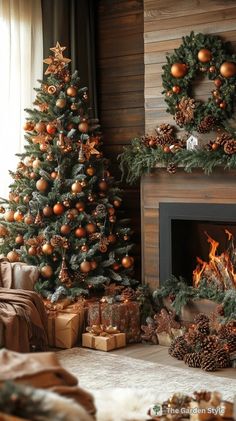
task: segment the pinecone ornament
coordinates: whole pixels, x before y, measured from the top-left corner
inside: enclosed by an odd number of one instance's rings
[[[178,105],[178,110],[175,114],[174,118],[176,122],[180,127],[184,125],[185,124],[190,123],[194,118],[195,104],[195,100],[191,98],[185,97],[183,97],[180,101]]]
[[[197,128],[197,131],[200,133],[206,133],[212,130],[214,127],[216,123],[216,119],[212,116],[211,115],[204,117],[200,122]]]
[[[226,349],[222,348],[220,348],[215,351],[213,355],[217,364],[217,367],[220,368],[227,368],[231,366],[231,363],[229,353]]]
[[[225,141],[224,148],[224,152],[229,155],[231,155],[235,153],[236,153],[236,140],[234,139],[230,140],[229,139],[226,143]]]
[[[203,353],[201,357],[201,369],[205,370],[206,371],[212,372],[217,370],[217,364],[216,362],[213,354],[209,354],[207,351],[207,353]]]
[[[120,299],[122,301],[135,301],[137,299],[137,295],[135,291],[130,287],[128,287],[124,289],[121,294]]]
[[[177,169],[176,165],[173,163],[169,163],[167,166],[167,172],[171,174],[175,174]]]
[[[186,364],[190,367],[196,368],[200,368],[201,366],[201,357],[200,353],[194,352],[193,353],[189,353],[185,355],[183,359],[185,363]]]

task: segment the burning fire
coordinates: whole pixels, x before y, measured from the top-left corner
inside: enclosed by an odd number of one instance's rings
[[[193,272],[193,286],[198,287],[203,279],[209,282],[213,283],[218,287],[222,289],[227,289],[236,288],[236,250],[234,244],[234,239],[232,234],[228,230],[224,230],[228,237],[228,246],[227,250],[223,252],[219,255],[216,254],[219,244],[219,243],[209,236],[206,231],[207,240],[210,245],[209,257],[209,261],[208,263],[197,257],[197,261],[198,263],[195,270]]]

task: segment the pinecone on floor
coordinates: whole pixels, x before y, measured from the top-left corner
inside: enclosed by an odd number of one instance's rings
[[[205,370],[206,371],[212,372],[217,370],[217,364],[216,362],[213,354],[209,354],[208,352],[203,352],[201,356],[201,369]]]
[[[232,327],[230,325],[226,324],[222,325],[221,325],[220,329],[218,331],[218,335],[220,339],[227,339],[232,333]]]
[[[179,360],[183,360],[185,354],[189,352],[189,347],[183,335],[180,336],[173,340],[168,350],[169,354],[173,357]]]
[[[202,350],[206,352],[211,353],[217,349],[218,344],[218,340],[217,336],[213,335],[212,335],[205,337],[202,342],[201,345]]]
[[[213,353],[218,368],[227,368],[231,366],[230,355],[229,357],[229,352],[223,348],[219,349],[218,349]]]
[[[167,172],[171,174],[175,174],[176,172],[177,167],[176,166],[174,163],[169,163],[167,166]]]
[[[229,155],[231,155],[235,153],[236,153],[236,140],[234,139],[230,140],[228,140],[224,145],[224,152]]]
[[[197,131],[200,133],[206,133],[212,130],[214,127],[216,123],[216,119],[212,116],[211,115],[204,117],[200,122],[198,126]]]
[[[236,335],[234,334],[232,334],[228,336],[226,340],[227,342],[227,347],[230,353],[236,351]]]
[[[204,338],[204,335],[200,332],[197,330],[193,330],[195,331],[190,331],[185,334],[185,338],[188,344],[194,347],[198,345],[199,344],[201,344]]]
[[[190,367],[199,368],[201,367],[201,357],[200,353],[194,352],[192,353],[185,354],[184,358],[183,359],[185,363],[186,364]]]
[[[199,332],[204,335],[208,335],[210,331],[210,322],[209,317],[202,313],[201,313],[195,317],[194,322],[196,324],[196,328],[198,331]]]
[[[196,401],[199,402],[203,400],[204,401],[208,402],[211,398],[211,392],[206,391],[202,390],[204,391],[195,391],[193,394]]]

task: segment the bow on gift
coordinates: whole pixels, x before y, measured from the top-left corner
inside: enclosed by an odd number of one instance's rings
[[[86,331],[95,336],[109,336],[120,333],[120,332],[117,328],[117,326],[113,327],[115,326],[95,325],[90,326],[92,327],[88,327],[87,326]]]

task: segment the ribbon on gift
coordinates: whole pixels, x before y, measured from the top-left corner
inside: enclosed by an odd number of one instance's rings
[[[120,332],[117,328],[117,326],[113,326],[97,325],[93,325],[90,327],[86,327],[86,331],[95,336],[111,336],[120,333]]]

